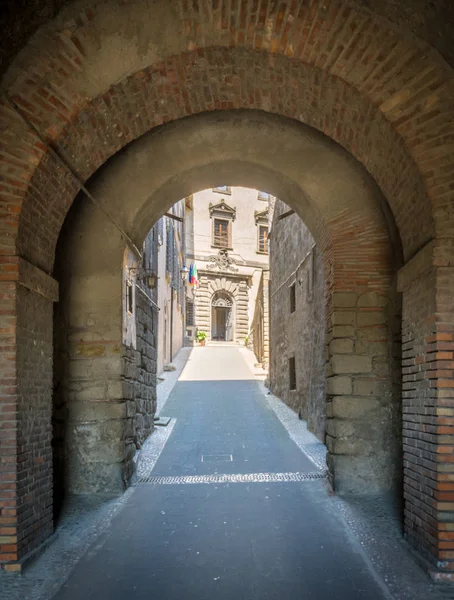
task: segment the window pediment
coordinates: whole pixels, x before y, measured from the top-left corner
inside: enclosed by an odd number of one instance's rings
[[[268,208],[262,211],[255,211],[254,214],[255,222],[256,224],[261,223],[268,223],[269,215],[269,210]]]
[[[234,221],[236,217],[236,208],[234,208],[225,203],[223,198],[219,203],[215,204],[211,203],[209,205],[210,217],[220,217],[225,219],[229,219]]]

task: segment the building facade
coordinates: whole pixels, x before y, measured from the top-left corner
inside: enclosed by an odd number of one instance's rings
[[[268,270],[268,241],[269,195],[249,188],[221,186],[199,192],[187,199],[185,219],[187,258],[188,262],[197,265],[198,286],[188,287],[186,310],[186,338],[188,342],[194,341],[197,330],[206,332],[208,340],[252,344],[254,332],[258,326],[253,327],[257,309],[261,307],[262,320],[259,331],[265,332],[263,322],[267,320],[259,294],[265,289],[261,281]]]

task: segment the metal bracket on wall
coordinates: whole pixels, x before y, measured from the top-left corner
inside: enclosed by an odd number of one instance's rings
[[[293,215],[295,211],[292,209],[290,209],[290,210],[278,216],[278,220],[282,220],[287,217]]]

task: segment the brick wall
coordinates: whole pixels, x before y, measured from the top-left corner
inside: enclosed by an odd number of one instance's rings
[[[428,560],[428,569],[434,578],[442,580],[452,580],[451,574],[454,569],[454,540],[452,516],[454,509],[454,393],[453,389],[454,327],[451,314],[454,294],[454,272],[439,252],[436,244],[430,243],[419,252],[399,273],[399,285],[403,293],[403,358],[402,363],[403,385],[403,434],[404,468],[405,528],[406,539]],[[434,268],[433,262],[438,262],[441,266]]]

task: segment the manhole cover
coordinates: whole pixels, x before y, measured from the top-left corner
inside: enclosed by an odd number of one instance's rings
[[[207,455],[202,455],[201,460],[201,462],[206,463],[216,463],[229,462],[233,462],[233,458],[232,454],[211,454]]]

